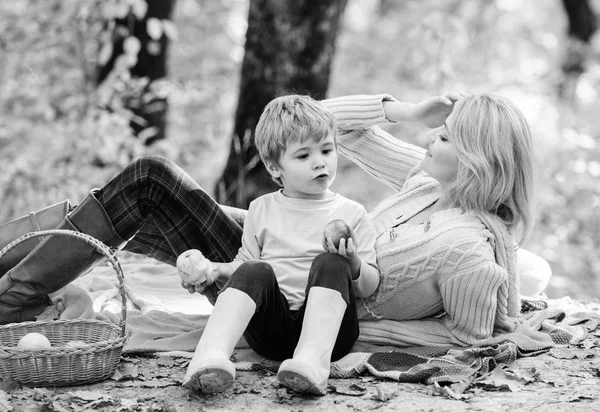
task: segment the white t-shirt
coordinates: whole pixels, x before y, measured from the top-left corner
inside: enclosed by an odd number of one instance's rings
[[[379,274],[376,263],[375,244],[376,234],[365,208],[358,203],[337,194],[331,198],[320,200],[291,198],[284,196],[281,190],[260,197],[251,202],[245,221],[241,247],[234,261],[243,262],[250,260],[263,260],[273,267],[281,291],[287,299],[292,310],[299,309],[304,301],[310,266],[317,255],[325,252],[322,245],[323,230],[327,223],[335,219],[342,219],[352,228],[358,254],[362,260],[359,278],[353,281],[356,297],[366,297],[375,291],[379,282]]]

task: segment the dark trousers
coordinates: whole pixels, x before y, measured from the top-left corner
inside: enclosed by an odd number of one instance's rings
[[[241,244],[242,226],[221,208],[211,196],[207,193],[185,172],[173,162],[165,158],[154,156],[147,156],[134,161],[96,193],[96,197],[104,207],[113,224],[116,232],[124,239],[130,239],[124,250],[148,256],[171,265],[175,265],[177,257],[186,250],[198,249],[210,260],[216,262],[229,262],[235,257]],[[218,291],[215,286],[207,289],[206,296],[214,305]]]
[[[243,335],[253,351],[269,359],[282,361],[292,357],[300,336],[308,297],[313,286],[318,286],[338,291],[347,305],[332,353],[332,360],[338,360],[349,352],[358,336],[359,330],[349,264],[342,256],[323,252],[315,258],[309,271],[305,302],[298,310],[290,310],[287,299],[280,291],[274,271],[268,263],[261,261],[250,261],[243,264],[233,273],[225,288],[231,287],[242,291],[250,296],[256,304],[256,311]]]

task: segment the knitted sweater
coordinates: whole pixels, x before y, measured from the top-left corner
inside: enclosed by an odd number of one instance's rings
[[[514,266],[514,251],[513,240],[502,221],[493,215],[464,211],[456,208],[435,212],[426,222],[416,225],[405,222],[436,201],[440,195],[440,184],[420,169],[419,164],[426,150],[397,140],[376,125],[391,122],[386,119],[382,104],[383,100],[394,100],[390,95],[350,96],[322,101],[335,116],[338,123],[338,143],[340,152],[369,173],[397,190],[396,194],[386,199],[370,214],[377,233],[376,251],[381,280],[374,294],[360,301],[358,307],[361,330],[359,341],[376,344],[389,344],[399,346],[461,346],[481,344],[498,334],[515,331],[519,307],[518,279]]]

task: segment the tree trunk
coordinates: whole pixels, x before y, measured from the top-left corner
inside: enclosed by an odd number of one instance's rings
[[[176,0],[145,0],[148,6],[147,12],[143,18],[139,19],[131,12],[126,18],[116,19],[112,37],[114,39],[112,55],[106,64],[98,67],[97,84],[102,83],[113,69],[116,60],[124,51],[124,39],[132,35],[140,41],[141,45],[137,58],[137,62],[131,69],[132,78],[140,78],[147,77],[150,82],[167,77],[167,62],[169,42],[168,36],[163,32],[159,39],[154,39],[149,33],[147,24],[149,19],[170,20],[174,9]],[[166,117],[168,109],[168,103],[166,98],[150,94],[151,90],[148,86],[142,89],[140,94],[127,99],[125,106],[134,113],[136,117],[130,124],[135,136],[142,136],[146,145],[165,138],[166,134]]]
[[[559,95],[563,98],[572,99],[579,77],[585,70],[585,58],[591,37],[593,36],[597,28],[597,20],[588,0],[562,0],[563,6],[568,18],[568,38],[561,69],[563,73],[563,78],[559,86]]]
[[[322,99],[326,97],[335,45],[341,18],[348,0],[322,0],[317,2],[310,0],[250,0],[248,23],[244,58],[242,63],[240,92],[229,158],[219,183],[217,196],[220,203],[246,208],[250,201],[263,194],[276,190],[278,186],[273,182],[260,161],[253,140],[253,132],[263,109],[273,98],[290,93],[307,94],[317,99]]]

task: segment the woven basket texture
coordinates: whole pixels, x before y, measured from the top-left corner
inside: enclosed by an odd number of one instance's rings
[[[58,320],[12,323],[0,327],[0,377],[8,378],[27,386],[72,386],[97,382],[111,377],[118,366],[123,348],[127,340],[126,319],[126,298],[123,273],[119,262],[111,249],[91,236],[70,230],[56,229],[29,233],[12,242],[0,251],[0,259],[11,249],[32,238],[53,235],[74,237],[91,245],[108,259],[116,273],[118,279],[122,305],[121,322],[119,326],[109,322],[91,319]],[[47,349],[23,349],[16,347],[19,341],[26,333],[43,333],[53,346]],[[66,346],[67,342],[81,341],[78,346]]]

